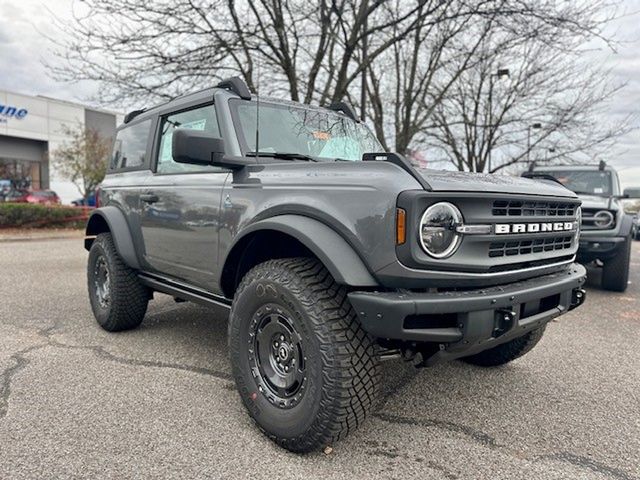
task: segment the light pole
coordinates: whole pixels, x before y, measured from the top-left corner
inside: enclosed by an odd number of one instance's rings
[[[491,127],[492,129],[492,95],[494,82],[494,77],[501,78],[510,76],[510,70],[507,68],[499,68],[496,72],[490,74],[489,85],[489,110],[488,121],[489,133],[492,137]],[[488,149],[487,156],[488,154],[488,173],[491,173],[492,165],[492,140],[490,139],[487,147]]]
[[[531,144],[530,140],[531,134],[531,129],[540,129],[542,128],[542,124],[538,122],[532,124],[527,127],[527,163],[530,168],[530,154]]]
[[[548,153],[552,153],[552,154],[556,152],[556,149],[553,147],[549,148],[545,151],[545,164],[547,163],[548,159]]]

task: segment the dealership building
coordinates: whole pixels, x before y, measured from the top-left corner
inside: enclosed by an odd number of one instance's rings
[[[78,192],[73,185],[57,176],[51,158],[63,143],[70,140],[63,134],[63,126],[74,128],[78,125],[97,130],[104,138],[114,138],[116,123],[122,119],[115,113],[65,101],[39,96],[31,96],[0,90],[0,180],[7,179],[22,187],[34,189],[54,189],[65,203],[78,196]]]

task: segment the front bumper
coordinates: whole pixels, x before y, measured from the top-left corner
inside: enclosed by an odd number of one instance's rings
[[[412,342],[426,342],[439,344],[439,352],[428,360],[428,364],[474,354],[515,338],[543,325],[552,319],[580,305],[585,300],[585,293],[582,287],[586,278],[586,269],[578,264],[572,264],[562,271],[506,285],[475,290],[426,293],[400,291],[394,292],[350,292],[348,296],[365,330],[375,337]]]
[[[618,236],[600,236],[586,235],[582,234],[579,241],[579,248],[577,254],[578,260],[582,263],[588,263],[597,259],[604,260],[615,257],[628,237]]]

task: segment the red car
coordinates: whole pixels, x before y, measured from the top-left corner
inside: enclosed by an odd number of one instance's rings
[[[43,204],[47,205],[56,204],[61,204],[60,199],[54,191],[48,190],[34,190],[36,191],[27,192],[26,201],[28,203]]]

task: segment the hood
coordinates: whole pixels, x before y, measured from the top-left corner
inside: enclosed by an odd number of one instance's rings
[[[433,191],[477,192],[481,191],[489,193],[520,194],[576,198],[576,194],[556,182],[544,180],[534,180],[512,176],[451,171],[424,169],[415,169],[431,187]]]
[[[610,197],[605,197],[593,195],[585,195],[581,194],[577,196],[582,200],[582,208],[595,209],[606,209],[615,208],[615,203],[610,203]]]

